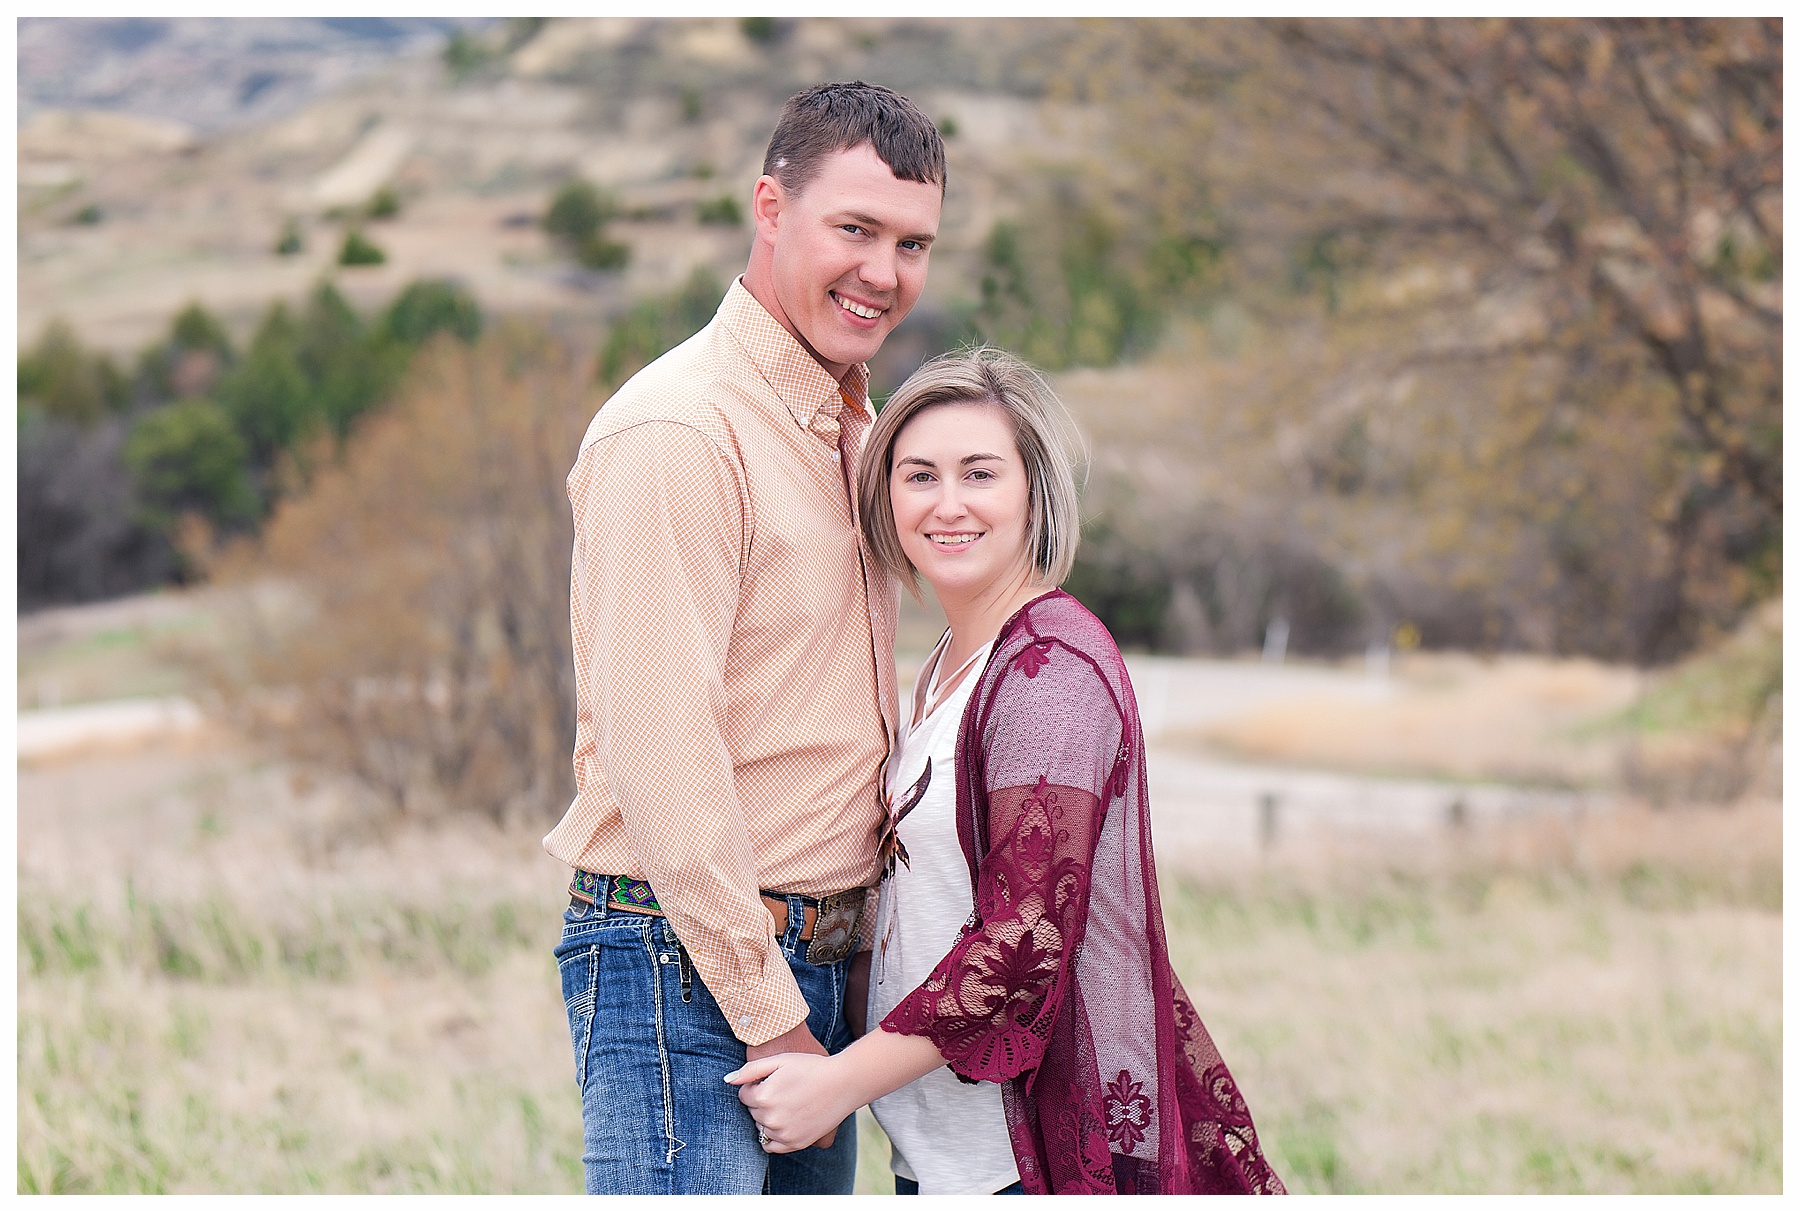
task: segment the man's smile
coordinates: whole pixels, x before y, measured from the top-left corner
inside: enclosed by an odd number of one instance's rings
[[[880,308],[858,302],[834,291],[830,291],[831,296],[842,310],[862,319],[869,320],[876,320],[885,312],[886,308]]]

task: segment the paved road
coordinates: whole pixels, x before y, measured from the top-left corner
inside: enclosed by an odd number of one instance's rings
[[[1354,672],[1307,666],[1266,666],[1253,663],[1132,657],[1127,660],[1146,732],[1153,822],[1159,851],[1172,858],[1251,854],[1268,845],[1283,846],[1334,835],[1422,837],[1464,823],[1542,811],[1566,813],[1606,807],[1603,798],[1576,793],[1425,780],[1380,779],[1347,774],[1235,763],[1214,759],[1173,739],[1234,715],[1289,699],[1340,696],[1350,701],[1378,701],[1392,693],[1389,683]],[[29,757],[99,741],[170,735],[199,726],[202,716],[185,698],[127,700],[19,713],[18,754]]]
[[[19,757],[31,757],[97,742],[141,739],[184,732],[199,726],[203,718],[194,704],[180,697],[117,700],[59,708],[18,712],[17,744]]]
[[[1267,666],[1255,663],[1132,657],[1127,660],[1146,733],[1153,825],[1159,852],[1173,859],[1247,855],[1269,846],[1287,846],[1330,837],[1425,837],[1467,824],[1535,812],[1570,813],[1605,807],[1604,799],[1580,793],[1419,779],[1394,779],[1230,762],[1212,758],[1174,738],[1196,733],[1209,723],[1286,700],[1335,696],[1351,702],[1377,702],[1393,695],[1392,683],[1357,672],[1310,666]]]

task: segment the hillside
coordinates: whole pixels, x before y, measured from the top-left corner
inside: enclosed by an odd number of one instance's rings
[[[553,20],[539,29],[496,26],[477,35],[458,72],[435,49],[404,54],[347,80],[294,110],[207,133],[197,122],[175,123],[150,103],[168,92],[169,79],[143,79],[109,110],[21,107],[18,337],[29,343],[53,316],[66,316],[85,343],[127,354],[163,332],[173,312],[195,298],[244,334],[272,297],[295,297],[330,272],[353,302],[368,307],[421,275],[459,279],[492,311],[540,315],[562,325],[593,327],[633,296],[675,288],[696,265],[727,276],[743,265],[748,227],[700,220],[699,205],[728,195],[745,203],[780,102],[817,79],[857,76],[903,88],[936,118],[951,120],[949,197],[935,273],[918,325],[975,289],[970,257],[1003,212],[1019,173],[1059,157],[1063,148],[1028,65],[1032,28],[1021,23],[794,20],[747,32],[738,20],[614,19]],[[575,175],[616,193],[622,216],[610,231],[633,250],[623,274],[586,272],[556,252],[536,225],[551,192]],[[400,214],[364,227],[389,258],[383,266],[338,270],[334,258],[358,211],[384,186],[398,192]],[[273,251],[289,222],[301,233],[303,250],[285,257]],[[34,70],[31,28],[22,34],[22,76]],[[193,69],[164,55],[164,76]],[[93,89],[69,97],[92,106]]]

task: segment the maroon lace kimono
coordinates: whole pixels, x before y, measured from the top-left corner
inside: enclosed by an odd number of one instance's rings
[[[1030,1193],[1286,1193],[1261,1152],[1246,1103],[1169,964],[1153,863],[1141,727],[1125,667],[1109,632],[1073,598],[1056,590],[1031,602],[1005,625],[962,719],[957,749],[957,820],[974,887],[974,911],[957,942],[928,979],[885,1018],[884,1030],[930,1037],[962,1079],[998,1082],[1023,1188]]]

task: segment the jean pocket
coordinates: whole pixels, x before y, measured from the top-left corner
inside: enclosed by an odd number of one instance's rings
[[[588,930],[605,919],[600,916],[596,906],[590,903],[572,902],[563,912],[562,938],[566,939],[574,935]]]
[[[571,1036],[575,1066],[575,1081],[578,1089],[584,1086],[596,1005],[599,946],[586,946],[559,958],[559,972]]]

